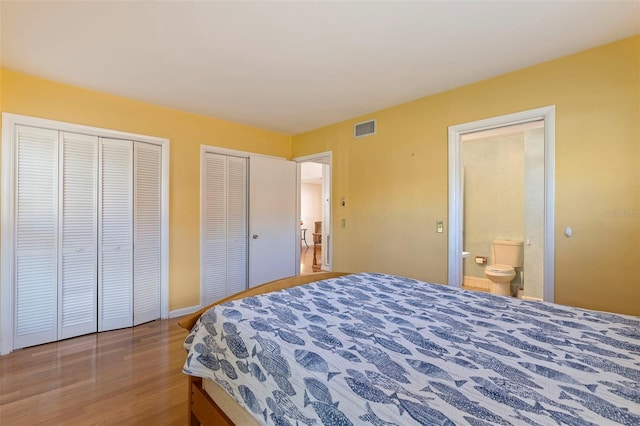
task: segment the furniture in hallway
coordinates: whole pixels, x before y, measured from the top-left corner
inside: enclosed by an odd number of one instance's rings
[[[307,242],[306,239],[306,234],[307,228],[301,228],[301,241],[304,242],[304,243],[307,248],[309,247]]]
[[[313,263],[312,270],[315,272],[320,271],[320,266],[321,266],[318,262],[317,256],[322,244],[322,221],[317,221],[314,223],[313,242],[314,246],[313,255]]]

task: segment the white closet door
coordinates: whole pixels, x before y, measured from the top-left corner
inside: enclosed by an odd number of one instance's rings
[[[58,132],[54,131],[20,126],[16,126],[17,153],[16,162],[16,244],[14,301],[14,349],[53,341],[57,339],[57,272],[58,196]]]
[[[202,273],[201,304],[207,305],[246,288],[247,284],[247,159],[210,153],[205,153],[203,164],[202,203]]]
[[[227,274],[226,278],[227,286],[227,296],[245,290],[248,282],[247,272],[248,236],[247,223],[248,219],[247,196],[247,159],[229,156],[227,160],[227,184],[226,227],[227,233],[226,237],[227,243]]]
[[[157,145],[135,142],[134,147],[134,279],[133,283],[134,295],[134,303],[133,320],[135,325],[154,320],[160,318],[160,287],[161,267],[160,263],[161,195],[161,147]]]
[[[133,322],[132,296],[133,250],[133,225],[132,186],[133,152],[132,142],[105,138],[101,140],[100,165],[100,203],[98,305],[98,331],[103,331],[132,326]]]
[[[97,178],[98,137],[69,133],[60,133],[60,177],[61,201],[60,210],[60,241],[58,279],[58,339],[68,338],[97,331]]]

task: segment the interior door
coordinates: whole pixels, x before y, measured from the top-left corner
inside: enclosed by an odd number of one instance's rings
[[[60,136],[60,150],[62,154],[60,164],[60,187],[62,191],[60,202],[59,240],[60,244],[58,275],[58,339],[64,339],[97,331],[97,211],[98,137],[64,132]]]
[[[140,142],[134,142],[134,169],[133,173],[134,197],[133,238],[134,242],[133,297],[133,326],[160,318],[161,314],[160,290],[161,272],[161,165],[162,146]]]
[[[55,341],[57,337],[57,301],[58,191],[58,131],[20,126],[16,126],[17,155],[16,164],[15,283],[14,292],[14,349]]]
[[[232,294],[245,290],[247,286],[247,164],[246,158],[207,152],[202,158],[201,231],[201,304],[205,306]]]
[[[133,275],[133,209],[132,202],[133,180],[132,171],[133,151],[131,141],[102,138],[101,142],[100,163],[100,205],[101,223],[99,229],[98,310],[98,332],[133,326],[133,293],[132,289]]]
[[[294,162],[269,157],[251,156],[250,160],[249,253],[249,286],[253,287],[263,283],[281,278],[295,275],[296,253],[297,245],[296,230],[300,223],[296,219],[296,166]]]

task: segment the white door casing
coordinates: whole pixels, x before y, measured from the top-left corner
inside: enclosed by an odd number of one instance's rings
[[[322,227],[322,264],[321,269],[325,271],[331,271],[331,237],[332,224],[331,217],[331,164],[323,164],[322,196],[323,196],[322,205],[323,224]]]
[[[327,271],[332,271],[332,166],[332,151],[325,152],[301,157],[297,157],[293,159],[297,164],[297,185],[296,194],[301,194],[301,163],[309,162],[323,164],[322,177],[322,233],[322,246],[321,269]],[[296,273],[299,274],[300,270],[300,252],[296,250]],[[301,213],[300,198],[297,202],[297,212],[296,217],[300,217]],[[300,230],[298,229],[297,241],[300,241]]]
[[[461,138],[463,134],[539,120],[544,120],[544,197],[545,201],[544,212],[543,296],[544,301],[554,302],[554,269],[555,243],[554,238],[555,226],[555,105],[544,107],[448,127],[449,175],[449,228],[448,277],[448,285],[455,287],[460,287],[462,283],[463,218],[462,203],[462,146]]]

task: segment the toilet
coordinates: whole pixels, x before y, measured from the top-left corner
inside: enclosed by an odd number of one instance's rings
[[[511,282],[516,276],[515,268],[523,266],[523,241],[507,240],[494,240],[492,244],[492,255],[493,265],[488,265],[485,269],[485,274],[491,282],[490,287],[490,293],[499,295],[511,296]]]

